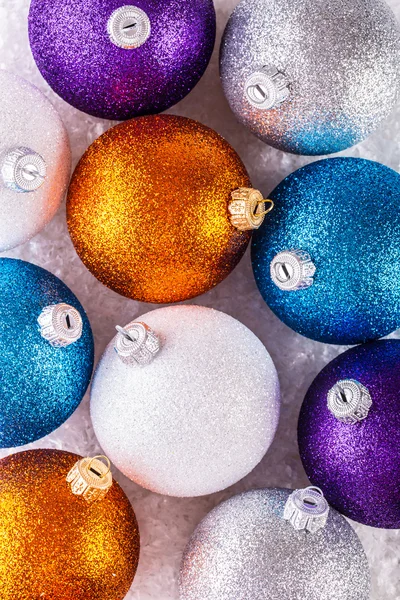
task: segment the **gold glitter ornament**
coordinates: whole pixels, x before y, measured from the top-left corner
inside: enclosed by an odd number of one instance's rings
[[[125,296],[145,302],[166,303],[181,301],[204,293],[222,281],[235,267],[243,255],[250,239],[251,231],[239,231],[232,223],[229,208],[235,189],[251,187],[248,175],[238,155],[224,139],[212,130],[190,119],[169,115],[137,118],[112,128],[93,143],[82,158],[75,171],[68,195],[67,216],[70,234],[78,254],[89,270],[104,284]]]
[[[115,480],[104,497],[90,504],[81,496],[74,495],[66,478],[73,466],[82,458],[74,454],[56,450],[31,450],[8,456],[0,461],[0,599],[8,600],[122,600],[126,595],[132,583],[137,567],[139,555],[139,532],[134,512],[126,496]]]

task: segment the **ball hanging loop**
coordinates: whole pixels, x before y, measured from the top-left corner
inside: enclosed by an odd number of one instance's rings
[[[270,273],[272,280],[278,288],[284,291],[295,291],[308,288],[312,285],[314,281],[313,277],[316,271],[316,268],[310,257],[309,253],[298,249],[293,249],[288,251],[284,251],[277,254],[272,261],[270,267]]]
[[[231,193],[231,200],[228,207],[231,222],[234,227],[241,231],[246,231],[258,229],[264,221],[266,215],[274,209],[274,202],[268,199],[264,199],[260,191],[252,188],[238,188]],[[268,203],[268,208],[265,207]]]
[[[311,533],[315,533],[326,525],[329,513],[329,506],[324,497],[322,490],[316,487],[311,486],[304,489],[300,489],[293,492],[289,497],[285,505],[283,518],[291,523],[295,530],[300,531],[304,530]]]
[[[149,17],[142,9],[135,6],[122,6],[113,12],[108,21],[107,28],[110,39],[113,44],[121,48],[129,50],[138,48],[146,42],[151,33],[151,25]]]
[[[114,348],[121,360],[128,365],[138,364],[142,366],[150,364],[158,353],[161,347],[159,338],[155,332],[147,325],[141,322],[132,322],[123,328],[119,326],[116,327],[118,333],[116,337]]]
[[[104,498],[112,486],[113,481],[111,471],[111,464],[108,458],[103,455],[98,455],[92,458],[87,457],[80,460],[74,465],[67,475],[66,480],[71,486],[71,491],[74,495],[81,496],[90,504],[98,501]]]
[[[279,71],[275,66],[270,65],[263,67],[252,74],[245,82],[245,96],[248,102],[255,108],[262,110],[267,110],[279,107],[290,95],[289,81],[285,74]]]
[[[351,379],[338,381],[328,392],[327,403],[329,411],[341,422],[354,425],[367,418],[372,404],[372,399],[368,389],[356,380]]]
[[[46,306],[42,311],[38,318],[41,336],[49,342],[53,347],[60,348],[64,348],[76,342],[81,338],[83,329],[83,322],[79,311],[72,306],[64,303]]]
[[[10,189],[20,193],[32,192],[38,189],[45,181],[47,171],[47,167],[44,158],[36,152],[26,147],[17,147],[7,152],[3,159],[1,166],[1,173],[4,185]]]

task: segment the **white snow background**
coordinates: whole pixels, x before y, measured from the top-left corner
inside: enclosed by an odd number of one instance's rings
[[[277,486],[294,488],[307,485],[307,480],[298,455],[296,432],[298,412],[307,388],[319,371],[344,348],[329,346],[308,340],[291,331],[274,316],[264,303],[255,286],[248,252],[235,271],[221,285],[193,302],[227,312],[247,325],[263,342],[271,354],[279,372],[283,401],[279,430],[272,446],[264,459],[252,473],[239,483],[224,492],[196,499],[178,499],[160,496],[144,490],[118,473],[114,473],[133,504],[140,526],[142,547],[139,570],[126,600],[178,600],[177,577],[182,552],[191,533],[205,514],[221,501],[239,492],[257,487]],[[215,0],[218,24],[218,37],[212,60],[204,77],[190,95],[172,109],[171,113],[193,118],[213,128],[225,137],[243,159],[253,182],[266,196],[286,175],[314,159],[286,154],[264,145],[235,120],[223,95],[218,72],[218,54],[221,35],[229,16],[236,4],[236,0]],[[125,324],[153,307],[126,299],[103,286],[88,272],[75,253],[67,231],[64,204],[51,224],[30,242],[6,255],[21,258],[44,267],[62,279],[77,295],[88,313],[94,331],[97,360],[115,332],[115,324]],[[68,130],[72,146],[74,167],[88,146],[100,135],[115,123],[94,118],[77,111],[55,95],[38,72],[30,52],[27,31],[28,0],[0,0],[0,66],[22,76],[40,88],[58,109]],[[367,552],[372,572],[372,600],[400,600],[400,532],[374,529],[354,524]],[[25,448],[46,447],[69,450],[84,455],[95,455],[99,449],[90,421],[87,396],[71,418],[53,434]],[[400,171],[400,104],[397,109],[379,130],[363,143],[341,154],[376,160]],[[400,0],[390,0],[390,4],[400,20]],[[0,450],[0,458],[16,451]]]

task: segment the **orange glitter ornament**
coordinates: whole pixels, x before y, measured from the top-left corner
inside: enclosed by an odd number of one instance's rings
[[[12,455],[0,461],[0,598],[6,600],[123,600],[131,585],[137,568],[139,553],[139,533],[135,516],[126,495],[115,481],[105,497],[90,505],[83,497],[73,494],[65,478],[80,456],[56,450],[32,450]]]
[[[221,282],[235,267],[243,255],[251,237],[251,232],[238,230],[231,223],[228,209],[234,189],[251,187],[248,175],[242,162],[230,145],[214,131],[190,119],[168,115],[138,118],[113,127],[91,145],[77,166],[70,186],[67,205],[67,217],[70,234],[78,254],[86,266],[101,282],[123,295],[141,301],[159,303],[177,302],[202,294]]]

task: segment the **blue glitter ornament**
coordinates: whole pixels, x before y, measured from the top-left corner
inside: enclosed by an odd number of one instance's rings
[[[73,413],[82,399],[89,383],[93,367],[94,351],[92,331],[84,310],[78,300],[65,284],[49,272],[35,265],[20,260],[1,258],[0,263],[0,448],[17,447],[39,439],[55,430]]]
[[[275,208],[258,231],[254,233],[252,245],[252,261],[256,282],[266,303],[283,322],[302,335],[321,342],[346,345],[359,343],[383,337],[400,327],[400,176],[393,170],[376,162],[353,158],[332,158],[312,163],[291,174],[274,190],[270,197],[275,203]]]

